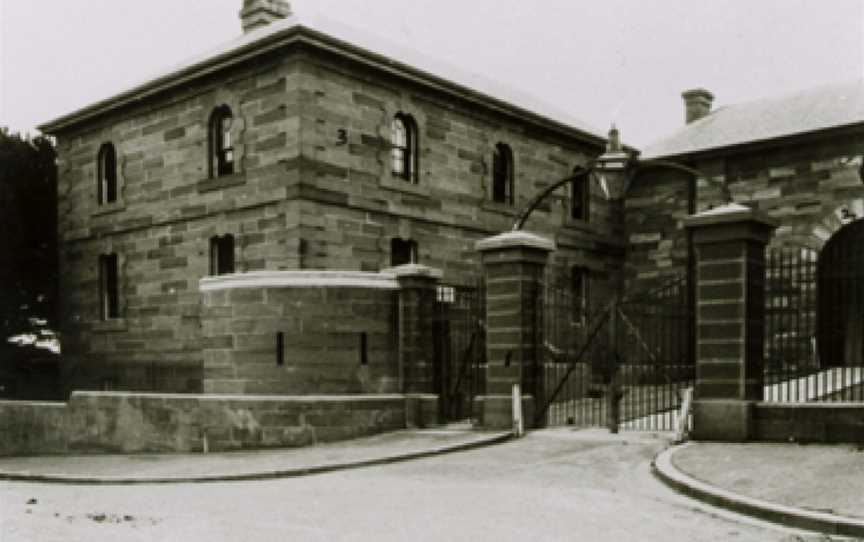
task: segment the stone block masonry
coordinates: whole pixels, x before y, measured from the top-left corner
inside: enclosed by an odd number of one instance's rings
[[[721,187],[728,189],[733,201],[757,209],[779,222],[770,247],[803,247],[818,250],[850,219],[864,217],[864,188],[859,175],[864,137],[859,130],[847,133],[839,128],[835,134],[789,136],[769,143],[748,145],[671,158],[677,162],[688,165],[703,174],[696,178],[661,167],[647,169],[635,178],[626,201],[626,213],[628,244],[627,275],[631,281],[649,279],[685,270],[688,263],[688,237],[683,222],[689,215],[702,212],[725,203]]]
[[[402,391],[398,353],[397,308],[398,284],[395,274],[327,271],[284,271],[280,272],[256,272],[207,278],[201,280],[203,351],[203,387],[205,393],[224,394],[291,394],[392,393]]]
[[[774,220],[750,208],[736,204],[730,204],[689,217],[686,223],[692,234],[696,252],[696,339],[697,375],[693,413],[694,438],[707,440],[745,441],[753,435],[753,404],[763,398],[763,370],[765,262],[764,251],[776,224]]]

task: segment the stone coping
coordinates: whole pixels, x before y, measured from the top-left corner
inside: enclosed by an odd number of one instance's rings
[[[707,483],[679,469],[674,463],[674,454],[692,445],[692,443],[686,443],[668,449],[657,455],[652,463],[652,470],[656,476],[673,489],[709,504],[777,523],[785,526],[848,536],[864,536],[864,520],[841,516],[833,513],[793,507],[747,496]]]
[[[96,391],[73,391],[70,399],[77,397],[117,397],[178,400],[186,400],[191,399],[209,401],[261,401],[284,402],[334,402],[359,401],[402,400],[406,398],[406,394],[354,394],[332,395],[241,395],[221,394],[217,395],[205,394],[181,394],[114,391],[110,392]],[[48,403],[52,406],[65,403]],[[43,404],[41,403],[34,403],[20,402],[24,404]]]
[[[0,479],[43,483],[100,485],[107,484],[166,484],[220,482],[297,477],[425,458],[452,452],[464,451],[506,442],[513,438],[510,432],[480,432],[462,424],[452,424],[433,428],[401,430],[339,442],[320,443],[313,446],[224,452],[167,454],[56,455],[0,458]]]
[[[475,249],[481,252],[511,248],[532,248],[551,252],[556,249],[556,245],[554,241],[548,239],[532,233],[519,230],[521,231],[510,231],[477,241],[475,244]]]
[[[384,274],[392,274],[399,278],[419,277],[439,280],[443,277],[443,273],[440,269],[414,263],[388,268],[381,271]]]
[[[199,288],[201,292],[251,288],[313,288],[317,287],[332,288],[385,289],[394,290],[400,288],[395,274],[385,272],[377,273],[354,271],[331,271],[315,270],[313,271],[263,271],[229,274],[202,278],[199,282]]]
[[[684,222],[687,227],[695,227],[742,222],[754,222],[763,224],[767,226],[775,227],[779,224],[778,220],[770,216],[765,213],[744,205],[736,203],[729,203],[685,218]]]

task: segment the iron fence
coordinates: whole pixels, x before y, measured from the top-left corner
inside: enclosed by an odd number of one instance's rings
[[[821,253],[807,248],[770,249],[766,258],[766,291],[764,369],[764,400],[770,402],[864,401],[864,347],[862,343],[864,330],[864,268],[860,265],[864,260],[855,250],[826,250]]]

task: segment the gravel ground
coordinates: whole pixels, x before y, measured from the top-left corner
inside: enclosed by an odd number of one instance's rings
[[[672,461],[678,469],[706,483],[743,495],[795,507],[831,513],[854,518],[864,518],[864,452],[855,446],[840,445],[755,444],[694,443],[674,453]]]

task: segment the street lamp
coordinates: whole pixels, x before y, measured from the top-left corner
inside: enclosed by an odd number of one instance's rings
[[[613,125],[609,132],[609,137],[606,152],[594,161],[594,170],[607,201],[615,201],[623,199],[629,187],[631,179],[630,170],[634,161],[629,153],[624,150],[620,142],[619,130]]]
[[[530,216],[539,204],[557,189],[568,184],[581,181],[592,176],[596,177],[606,199],[611,202],[620,202],[625,196],[636,173],[647,169],[662,168],[680,171],[703,179],[710,183],[718,184],[726,203],[732,203],[732,197],[725,183],[719,182],[705,176],[697,170],[678,163],[666,160],[638,160],[637,155],[626,150],[621,143],[619,131],[613,124],[610,130],[606,149],[604,153],[584,166],[577,167],[572,175],[553,183],[534,196],[517,214],[512,226],[512,231],[518,231],[522,229]]]
[[[570,183],[579,182],[594,175],[597,177],[606,199],[610,201],[618,201],[624,198],[629,187],[633,166],[635,161],[620,143],[620,137],[617,128],[613,125],[609,132],[609,139],[607,145],[606,152],[586,165],[575,168],[573,174],[550,185],[534,196],[523,209],[518,211],[511,230],[520,231],[532,213],[542,201],[559,188]]]

